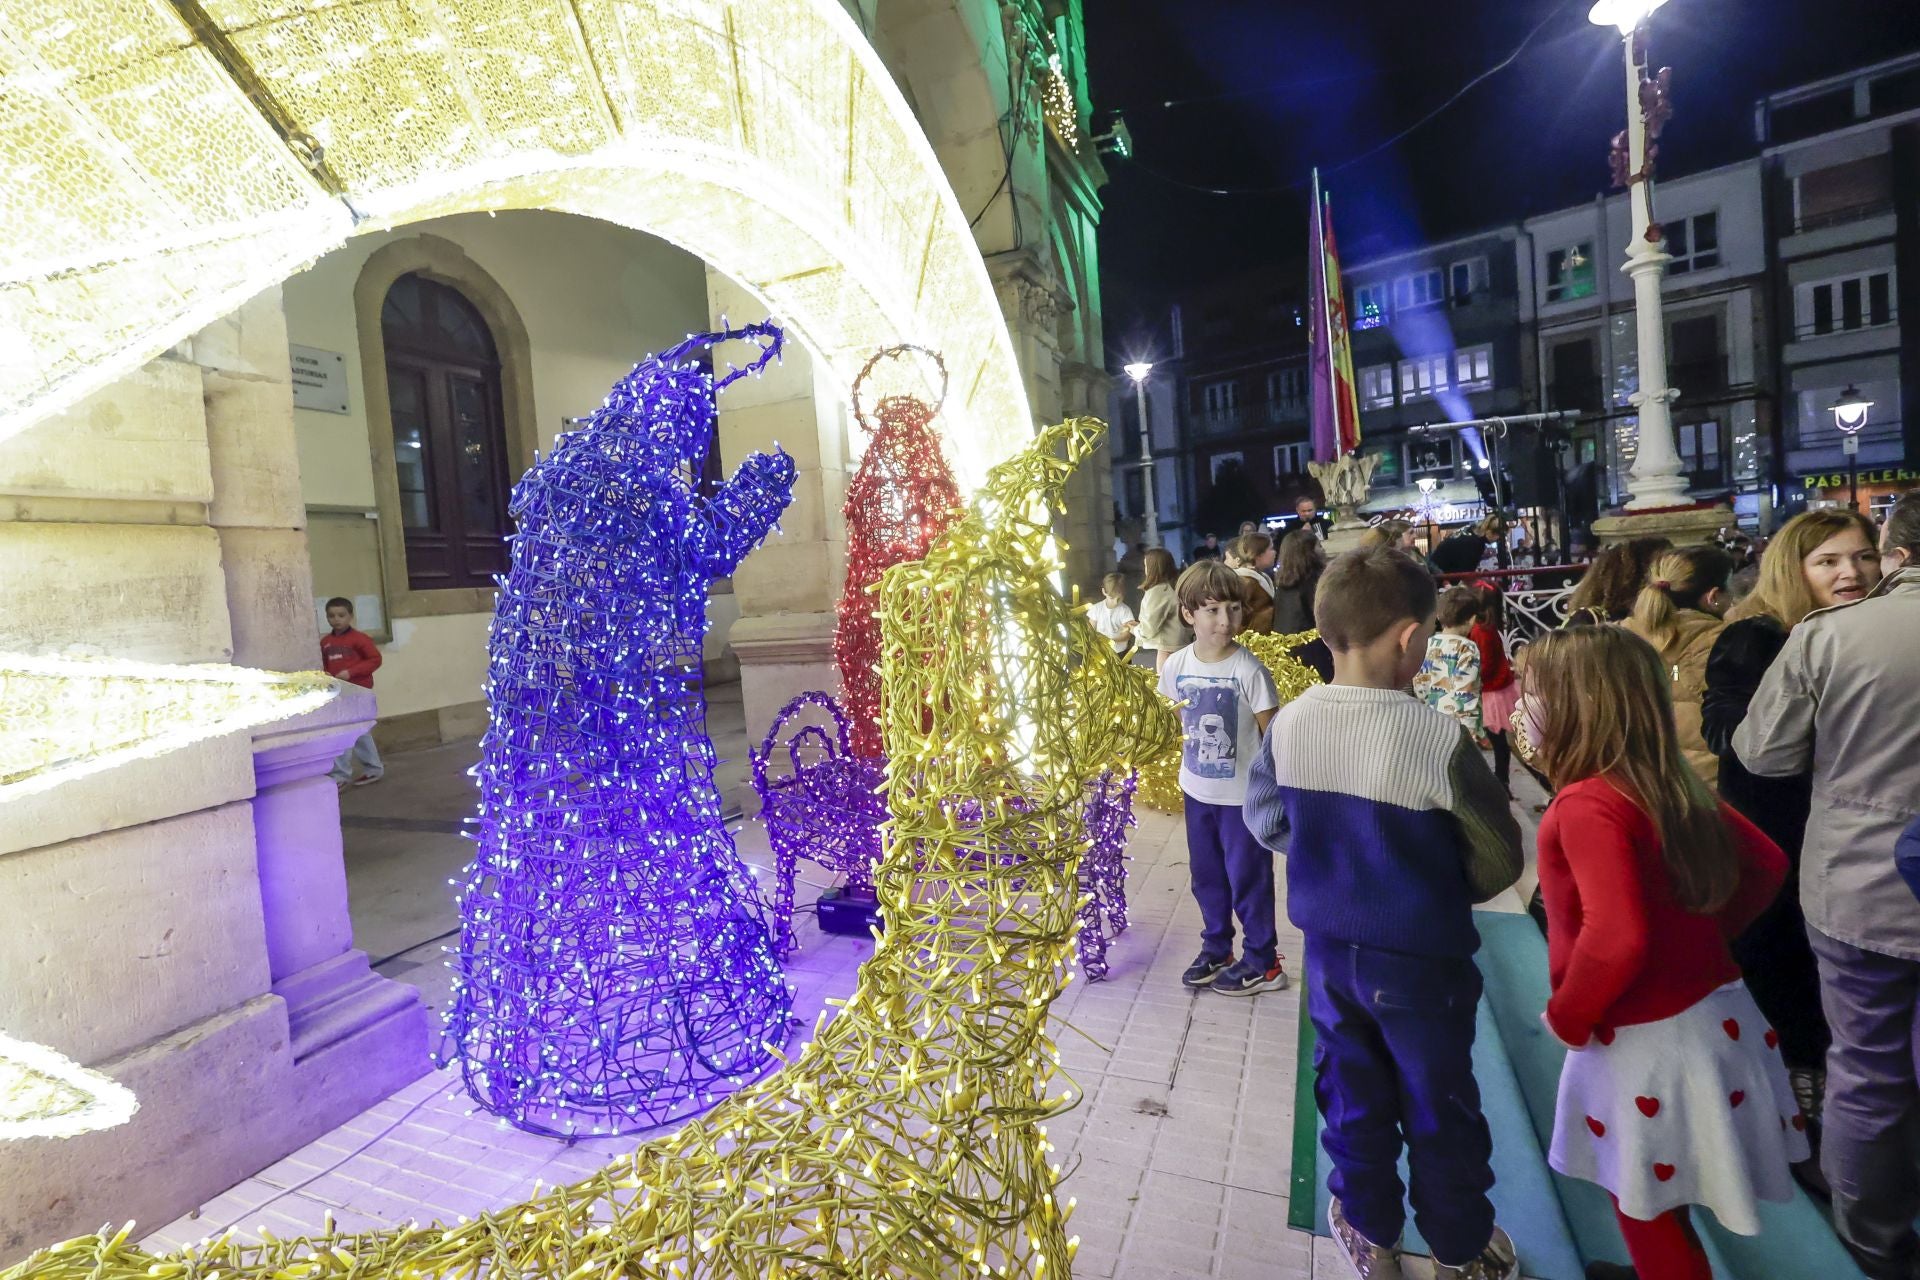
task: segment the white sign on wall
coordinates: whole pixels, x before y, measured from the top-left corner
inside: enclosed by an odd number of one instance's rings
[[[291,371],[294,407],[339,414],[350,412],[344,366],[344,356],[340,353],[290,344]]]

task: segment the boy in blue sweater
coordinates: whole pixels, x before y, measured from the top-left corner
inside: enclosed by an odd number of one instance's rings
[[[1470,910],[1513,884],[1523,868],[1520,834],[1502,789],[1461,724],[1406,694],[1434,628],[1436,592],[1428,572],[1399,551],[1379,548],[1340,555],[1320,579],[1315,605],[1316,623],[1333,656],[1334,681],[1308,690],[1276,715],[1246,803],[1249,829],[1272,848],[1283,822],[1291,828],[1286,868],[1289,917],[1305,936],[1308,1011],[1317,1035],[1315,1094],[1326,1123],[1332,1234],[1358,1275],[1397,1278],[1405,1209],[1396,1160],[1406,1143],[1416,1221],[1434,1253],[1436,1280],[1507,1280],[1519,1271],[1513,1244],[1493,1222],[1490,1136],[1470,1062],[1482,981],[1472,958],[1479,941]]]

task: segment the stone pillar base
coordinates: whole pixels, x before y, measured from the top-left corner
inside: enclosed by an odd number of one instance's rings
[[[833,654],[833,637],[837,618],[831,613],[784,613],[743,617],[733,625],[728,639],[739,660],[746,729],[749,742],[757,748],[780,710],[799,693],[817,690],[839,695],[839,677]],[[748,780],[742,794],[723,798],[740,803],[743,814],[758,813],[758,800]]]
[[[298,1061],[292,1053],[288,1004],[277,995],[262,995],[94,1067],[134,1091],[140,1106],[129,1124],[65,1139],[29,1139],[0,1144],[0,1267],[15,1263],[33,1250],[102,1226],[136,1222],[135,1238],[200,1206],[423,1075],[426,1010],[418,1001],[364,1025],[328,1050]]]
[[[1603,548],[1641,537],[1667,537],[1677,546],[1698,545],[1710,542],[1716,533],[1735,524],[1735,515],[1729,506],[1668,508],[1641,512],[1626,512],[1608,515],[1594,521],[1591,529]]]

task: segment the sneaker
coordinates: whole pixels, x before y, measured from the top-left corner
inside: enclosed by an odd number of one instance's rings
[[[1185,986],[1195,988],[1208,986],[1219,974],[1230,966],[1232,957],[1216,957],[1203,953],[1183,972],[1182,981]]]
[[[1264,971],[1243,959],[1220,974],[1210,985],[1210,989],[1219,994],[1233,996],[1250,996],[1267,990],[1284,989],[1288,984],[1288,978],[1279,957],[1271,967]]]
[[[1397,1240],[1391,1247],[1377,1245],[1367,1239],[1346,1219],[1341,1202],[1336,1198],[1330,1201],[1328,1220],[1331,1234],[1349,1265],[1361,1280],[1404,1280],[1400,1264],[1401,1246]]]
[[[383,779],[384,773],[370,773],[362,776],[354,780],[353,785],[357,787],[362,786],[371,785],[379,782]]]
[[[1461,1266],[1448,1266],[1434,1259],[1434,1280],[1511,1280],[1519,1274],[1517,1252],[1508,1234],[1496,1226],[1489,1242],[1477,1257]]]

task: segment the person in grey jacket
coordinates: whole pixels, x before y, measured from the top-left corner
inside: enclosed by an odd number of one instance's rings
[[[1896,864],[1896,843],[1920,808],[1920,567],[1920,491],[1903,496],[1887,521],[1880,552],[1891,571],[1865,600],[1812,613],[1792,633],[1755,694],[1732,745],[1745,769],[1762,777],[1784,777],[1812,769],[1812,804],[1801,865],[1801,895],[1820,975],[1822,1004],[1832,1031],[1820,1166],[1832,1186],[1835,1230],[1869,1277],[1908,1280],[1920,1255],[1914,1224],[1920,1212],[1920,1050],[1920,904],[1905,887]]]

